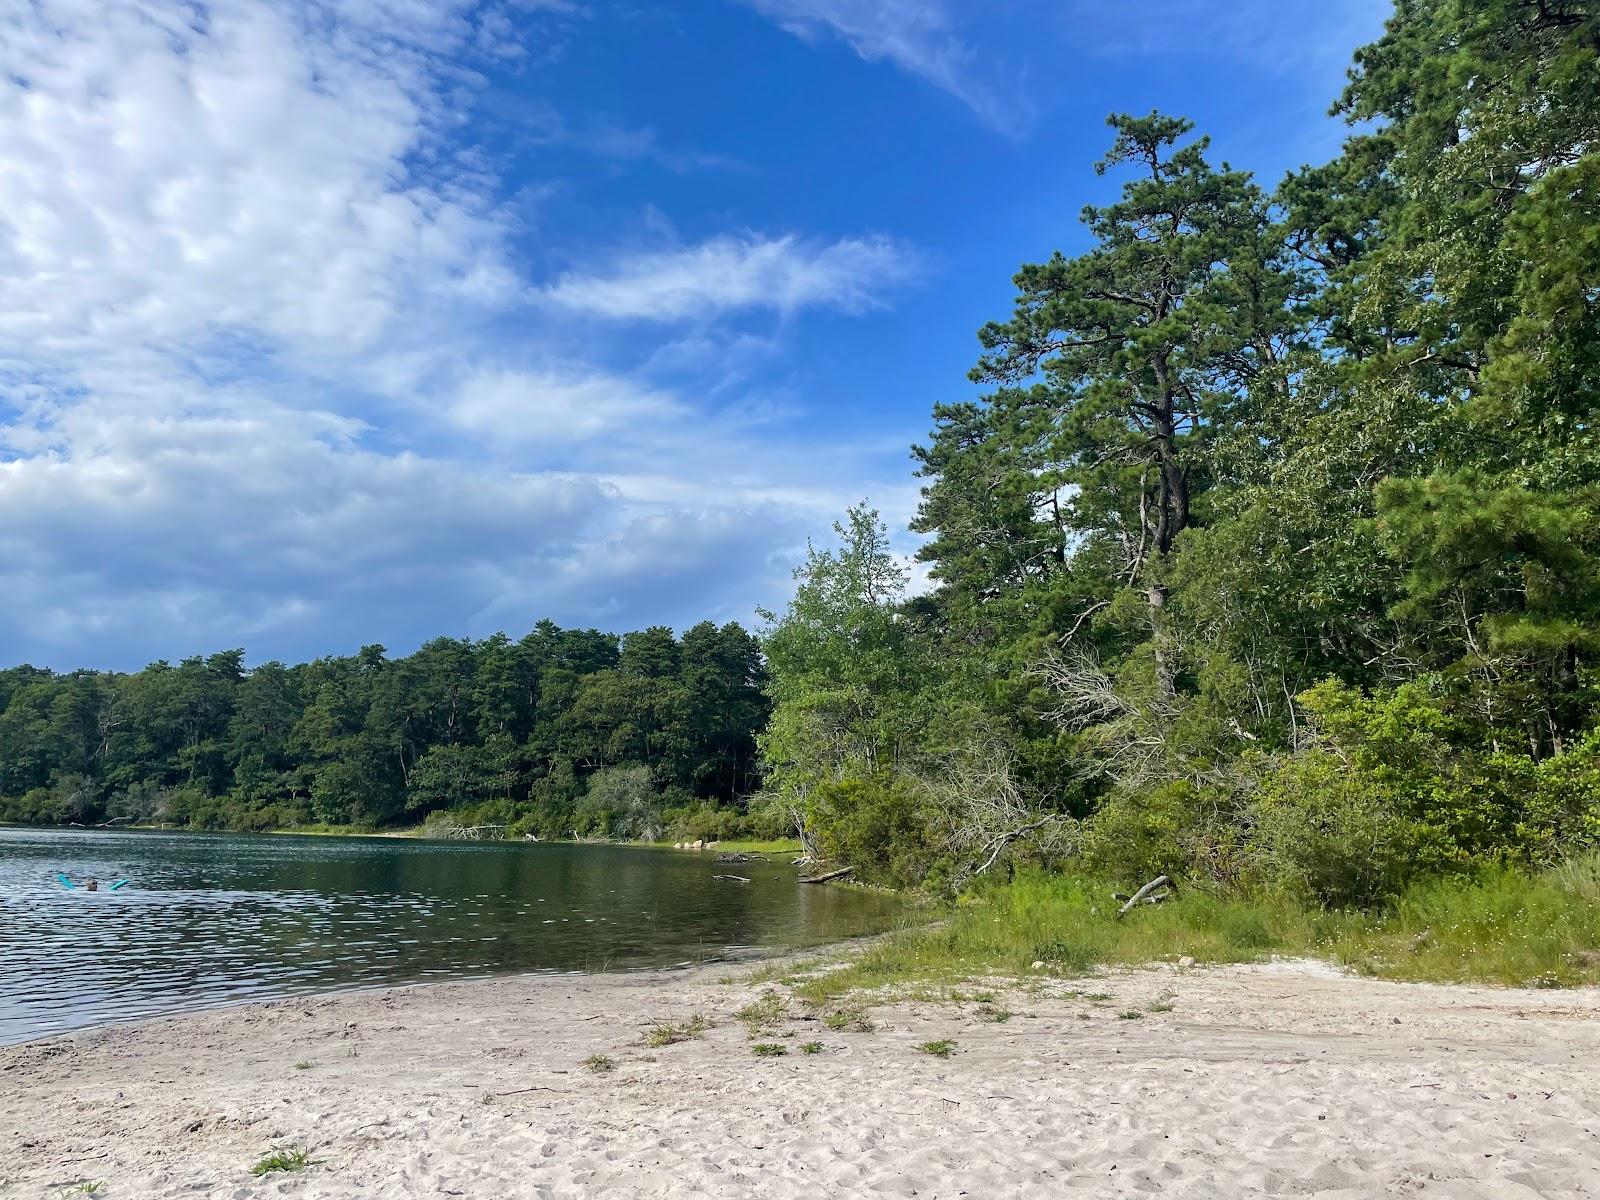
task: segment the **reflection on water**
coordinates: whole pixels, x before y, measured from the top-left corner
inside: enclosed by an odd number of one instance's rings
[[[787,862],[722,865],[713,855],[602,846],[452,843],[400,840],[0,829],[0,1045],[94,1024],[290,994],[502,973],[641,969],[804,945],[880,930],[894,919],[893,899],[859,891],[800,886]],[[67,891],[55,877],[98,878],[99,892]],[[748,885],[712,877],[729,873],[749,877]],[[131,883],[114,893],[105,886],[123,877]]]

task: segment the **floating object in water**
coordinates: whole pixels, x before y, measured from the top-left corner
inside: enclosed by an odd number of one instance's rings
[[[56,878],[62,887],[68,890],[84,890],[81,885],[75,883],[63,872],[57,872]],[[112,891],[118,890],[128,885],[132,880],[126,878],[110,883],[105,890]]]

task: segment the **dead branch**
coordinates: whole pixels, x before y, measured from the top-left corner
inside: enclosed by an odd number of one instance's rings
[[[803,884],[821,884],[850,875],[854,872],[854,866],[847,866],[842,868],[816,876],[802,878],[798,881]]]
[[[1121,919],[1147,896],[1157,889],[1171,884],[1170,879],[1165,875],[1161,875],[1144,885],[1119,910],[1116,915],[1117,919]]]

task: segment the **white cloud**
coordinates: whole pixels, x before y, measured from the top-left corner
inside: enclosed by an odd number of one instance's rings
[[[612,374],[575,368],[530,370],[497,368],[474,371],[461,385],[450,413],[455,423],[466,429],[498,439],[563,444],[617,436],[644,429],[655,429],[687,418],[688,410],[669,394]]]
[[[0,10],[0,659],[111,667],[242,643],[255,655],[305,656],[382,640],[401,648],[441,632],[483,633],[539,619],[634,624],[748,614],[785,573],[769,547],[797,543],[823,501],[783,482],[800,477],[824,494],[837,453],[821,468],[757,445],[739,398],[710,400],[714,330],[654,358],[660,336],[640,345],[631,371],[585,360],[599,339],[538,317],[556,309],[654,322],[752,309],[868,308],[908,272],[908,252],[885,239],[726,238],[564,278],[545,296],[522,280],[498,180],[460,134],[482,56],[512,57],[545,18],[579,10],[555,0],[34,0]],[[655,153],[648,137],[611,152]]]
[[[1019,94],[1006,94],[982,80],[975,50],[956,33],[955,21],[945,0],[741,0],[745,4],[797,37],[810,41],[829,33],[842,39],[866,61],[886,60],[957,98],[991,126],[1005,133],[1020,132],[1033,116]]]
[[[847,238],[829,244],[807,242],[792,236],[773,238],[721,236],[691,247],[643,253],[619,261],[609,272],[596,275],[566,274],[542,293],[548,303],[582,313],[614,319],[673,321],[702,319],[745,310],[766,309],[786,313],[811,306],[857,311],[880,304],[883,293],[912,277],[918,269],[915,253],[893,240],[881,237]]]
[[[514,286],[498,247],[501,230],[487,203],[453,181],[447,163],[422,173],[407,160],[426,151],[439,109],[425,51],[451,39],[458,6],[346,3],[331,31],[320,26],[316,7],[219,0],[202,10],[156,0],[45,0],[9,18],[0,46],[0,234],[0,263],[8,282],[0,297],[0,340],[63,355],[123,346],[186,342],[216,331],[245,327],[294,348],[347,350],[372,344],[407,297],[418,292],[446,301],[493,301]]]

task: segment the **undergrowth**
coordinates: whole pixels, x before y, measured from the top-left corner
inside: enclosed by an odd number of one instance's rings
[[[1312,909],[1276,896],[1226,898],[1188,889],[1168,904],[1140,908],[1118,921],[1110,882],[1034,871],[962,899],[940,921],[892,933],[833,970],[810,974],[793,982],[797,995],[814,1004],[824,1005],[860,990],[902,985],[950,984],[991,975],[1014,977],[1072,977],[1089,975],[1102,965],[1135,965],[1191,957],[1199,964],[1242,963],[1281,957],[1315,957],[1343,965],[1364,974],[1388,979],[1555,987],[1600,982],[1600,855],[1535,875],[1504,869],[1414,885],[1389,909],[1375,913]]]

